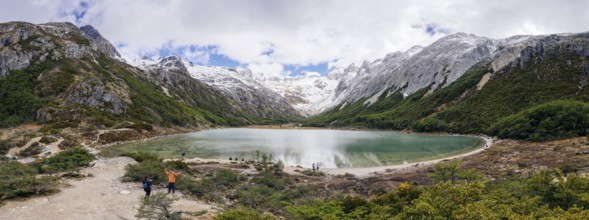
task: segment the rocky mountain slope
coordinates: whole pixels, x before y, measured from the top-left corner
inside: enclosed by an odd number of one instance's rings
[[[271,120],[281,120],[298,115],[289,112],[285,113],[279,109],[267,114],[258,114],[252,111],[246,111],[241,102],[227,97],[221,92],[191,77],[181,65],[177,68],[170,68],[163,70],[144,71],[121,61],[118,53],[110,43],[91,27],[87,26],[80,29],[69,23],[50,23],[38,25],[21,22],[12,22],[0,24],[0,115],[0,127],[14,126],[29,122],[41,123],[46,131],[77,127],[81,130],[86,129],[115,128],[128,127],[144,130],[151,130],[155,126],[171,126],[194,127],[221,125],[240,125]],[[168,60],[164,65],[175,65],[173,60]]]
[[[174,56],[162,58],[155,60],[151,60],[145,59],[138,62],[140,67],[145,70],[147,74],[160,78],[160,81],[166,82],[170,86],[180,88],[184,88],[177,82],[185,82],[187,77],[191,77],[209,86],[222,94],[226,97],[236,109],[250,115],[261,118],[300,118],[301,116],[298,111],[291,107],[282,96],[262,85],[253,79],[252,74],[249,70],[237,69],[222,67],[199,66],[182,60],[178,57]],[[174,74],[184,76],[184,79],[178,80],[171,77]]]
[[[331,103],[335,105],[347,102],[355,102],[361,98],[370,97],[365,104],[372,104],[383,94],[389,95],[398,91],[406,96],[410,95],[423,88],[430,87],[430,92],[448,85],[455,81],[471,67],[482,60],[500,54],[506,48],[518,48],[523,49],[520,45],[528,45],[531,41],[529,36],[521,36],[499,40],[495,40],[470,34],[458,33],[441,38],[427,47],[415,46],[407,51],[388,54],[385,58],[376,60],[372,62],[365,62],[356,70],[355,77],[346,82],[341,82]],[[496,70],[517,56],[503,56],[506,60],[502,62],[497,62]]]
[[[321,76],[314,73],[305,73],[299,76],[271,77],[265,77],[260,74],[254,74],[255,79],[264,85],[284,96],[291,105],[305,115],[315,115],[343,103],[353,103],[362,98],[369,97],[365,104],[372,104],[383,94],[389,95],[398,91],[406,96],[410,95],[423,88],[431,86],[431,92],[439,88],[443,88],[456,80],[468,69],[482,60],[493,57],[493,69],[499,69],[519,56],[519,52],[527,46],[535,44],[536,37],[530,36],[518,36],[497,40],[464,33],[458,33],[442,38],[427,47],[415,46],[406,51],[390,53],[383,58],[371,62],[365,61],[359,66],[353,65],[332,71],[327,76]]]
[[[325,113],[307,119],[308,125],[319,126],[353,126],[400,129],[412,129],[420,131],[442,131],[464,133],[483,133],[505,137],[539,140],[585,135],[589,126],[589,93],[586,85],[589,75],[587,58],[589,54],[589,33],[509,38],[498,44],[498,51],[480,61],[451,83],[449,81],[451,74],[444,77],[447,82],[442,86],[435,81],[411,94],[406,93],[411,87],[392,88],[374,97],[364,97],[348,104],[342,104]],[[483,49],[475,49],[476,53],[487,51]],[[485,48],[491,48],[485,43]]]
[[[89,25],[87,25],[79,28],[82,32],[92,40],[96,45],[98,50],[110,57],[117,58],[121,58],[120,54],[112,44],[106,39],[93,27]]]

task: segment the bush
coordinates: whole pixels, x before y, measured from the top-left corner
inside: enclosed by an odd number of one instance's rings
[[[301,171],[300,172],[300,173],[308,176],[325,176],[325,173],[321,171],[315,171],[306,169]],[[353,173],[352,176],[353,178]]]
[[[560,168],[564,174],[575,173],[578,171],[579,167],[575,164],[564,164],[566,165],[562,165]]]
[[[146,160],[139,163],[127,165],[126,169],[125,167],[126,172],[123,178],[124,181],[143,181],[144,177],[148,177],[152,179],[154,184],[167,183],[167,177],[164,172],[164,167],[162,163],[157,161],[151,160]]]
[[[42,148],[40,144],[37,142],[33,142],[28,148],[21,150],[18,154],[18,156],[25,157],[35,156],[36,155],[41,153],[42,152]]]
[[[251,219],[262,220],[271,220],[275,219],[274,217],[266,214],[262,214],[261,215],[259,211],[244,209],[246,208],[241,208],[237,209],[233,209],[226,211],[219,215],[215,216],[214,220],[247,220]]]
[[[286,186],[286,179],[281,178],[270,173],[261,172],[259,175],[252,179],[253,182],[259,184],[275,189],[280,190],[284,189]]]
[[[183,172],[187,172],[189,169],[188,165],[184,162],[180,160],[170,160],[172,161],[167,161],[164,165],[166,169],[168,169],[179,170]]]
[[[161,159],[156,155],[155,154],[141,151],[136,151],[138,152],[124,153],[119,156],[129,157],[133,158],[135,161],[140,162],[147,161],[145,160],[161,161]]]
[[[92,154],[86,149],[81,147],[76,147],[71,149],[59,152],[53,156],[44,159],[39,162],[40,167],[40,171],[44,173],[49,173],[65,171],[89,165],[91,161],[95,160],[96,157]]]
[[[218,189],[213,182],[208,180],[194,181],[188,178],[178,178],[176,184],[176,189],[181,190],[185,190],[194,195],[207,201],[212,202],[223,202],[220,196],[213,195]]]
[[[326,201],[316,200],[311,203],[296,206],[290,205],[285,208],[287,213],[295,219],[342,219],[346,216],[340,203],[336,201],[332,200]]]
[[[7,140],[0,140],[0,155],[4,155],[7,154],[11,147],[10,142]]]
[[[35,167],[15,161],[9,161],[7,162],[0,162],[0,200],[3,200],[18,197],[41,194],[55,190],[58,184],[57,177],[43,176],[37,177],[38,171]]]
[[[238,182],[238,175],[234,172],[230,170],[224,169],[215,173],[215,174],[211,179],[211,180],[215,185],[220,186],[226,187],[228,188],[233,186],[237,184]]]
[[[157,193],[147,198],[142,199],[141,205],[135,217],[139,219],[145,218],[146,219],[181,219],[181,211],[172,211],[172,205],[178,198],[173,197],[169,197],[164,193]]]
[[[69,149],[76,146],[79,146],[79,142],[75,140],[67,139],[66,139],[59,143],[58,147],[63,150]]]
[[[54,138],[49,136],[43,136],[39,141],[40,143],[47,144],[52,143],[58,140]]]

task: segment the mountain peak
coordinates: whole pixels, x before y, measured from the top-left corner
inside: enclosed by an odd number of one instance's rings
[[[174,56],[170,56],[162,58],[157,65],[158,65],[158,67],[169,70],[174,70],[183,72],[188,73],[188,71],[181,58],[178,56],[172,55]]]
[[[89,25],[86,25],[79,28],[80,32],[81,31],[88,37],[97,45],[97,49],[102,52],[106,54],[107,56],[116,58],[120,58],[121,56],[120,54],[112,44],[100,34],[98,30],[96,30],[93,26]]]
[[[48,22],[50,23],[41,24],[43,25],[56,27],[61,28],[66,28],[70,29],[79,30],[79,28],[73,24],[69,22]]]

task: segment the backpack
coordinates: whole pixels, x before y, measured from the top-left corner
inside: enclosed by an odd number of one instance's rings
[[[149,189],[149,186],[148,181],[144,181],[143,184],[143,188],[145,189]]]

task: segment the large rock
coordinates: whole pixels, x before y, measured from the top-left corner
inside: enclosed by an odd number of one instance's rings
[[[95,108],[97,108],[117,114],[125,112],[126,108],[126,104],[115,94],[107,89],[101,80],[95,78],[91,78],[83,81],[75,85],[71,92],[69,92],[66,98],[66,102],[70,104],[80,104]]]

